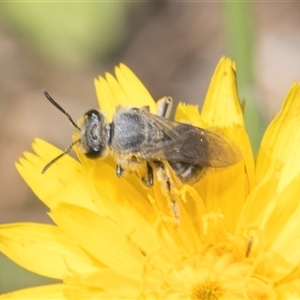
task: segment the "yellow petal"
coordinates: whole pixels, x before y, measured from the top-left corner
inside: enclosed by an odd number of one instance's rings
[[[288,300],[295,299],[299,299],[300,291],[300,279],[295,279],[297,280],[294,280],[285,284],[282,284],[277,287],[276,286],[277,299],[284,300],[284,299]]]
[[[132,71],[126,66],[124,64],[120,64],[120,66],[115,68],[116,78],[109,74],[106,75],[106,80],[101,77],[95,80],[96,91],[99,104],[100,108],[106,113],[108,122],[111,122],[114,112],[115,114],[116,106],[120,105],[125,106],[136,107],[149,106],[152,113],[156,113],[156,106],[154,101],[147,89],[145,87]]]
[[[135,207],[141,210],[140,213],[145,216],[147,220],[152,221],[156,218],[153,213],[150,209],[151,205],[149,204],[146,193],[149,189],[148,190],[141,186],[141,180],[136,174],[132,174],[124,178],[118,178],[116,175],[116,163],[111,156],[104,161],[102,160],[94,160],[88,159],[83,153],[78,153],[78,155],[82,161],[85,166],[89,164],[88,168],[93,169],[93,173],[92,174],[94,182],[93,182],[101,198],[108,199],[113,198],[117,201],[124,202],[124,204],[134,202],[136,203]],[[137,185],[132,185],[130,181],[132,178]],[[105,204],[110,206],[107,202],[111,203],[107,200]],[[148,215],[142,213],[149,211]]]
[[[202,121],[198,106],[194,105],[190,105],[183,103],[179,103],[176,110],[175,116],[175,120],[179,122],[188,123],[193,125],[197,127],[203,128],[204,125]]]
[[[101,200],[90,179],[85,173],[84,169],[79,162],[67,155],[66,155],[56,162],[42,175],[41,172],[45,165],[62,152],[53,146],[36,138],[32,146],[37,155],[30,153],[24,153],[26,159],[20,159],[20,163],[16,164],[17,169],[23,178],[37,196],[40,199],[50,208],[54,207],[61,202],[65,202],[82,206],[87,208],[96,210]],[[102,213],[106,212],[103,208]],[[96,201],[98,205],[94,205]]]
[[[127,240],[121,226],[108,218],[103,217],[91,211],[71,205],[66,204],[62,204],[52,211],[50,215],[57,225],[75,240],[88,252],[104,264],[119,271],[136,272],[141,269],[138,261],[143,258],[142,249],[134,249],[134,245],[130,245],[130,239]]]
[[[282,190],[294,178],[300,173],[300,163],[296,163],[300,161],[300,116],[300,83],[294,83],[288,93],[285,99],[282,107],[279,113],[270,124],[264,135],[260,148],[257,160],[257,180],[260,181],[268,171],[269,168],[273,168],[272,164],[280,162],[282,165],[278,190]]]
[[[235,64],[228,58],[223,57],[217,66],[211,80],[201,113],[203,120],[207,127],[215,126],[220,127],[228,127],[237,124],[244,126],[243,114],[239,100],[237,90],[235,68],[236,70]]]
[[[270,176],[263,179],[258,186],[254,188],[248,197],[239,218],[239,228],[245,228],[248,226],[258,226],[263,229],[270,217],[274,211],[276,204],[276,190],[278,182],[275,176]]]
[[[141,279],[139,274],[130,274],[126,273],[126,274],[120,272],[109,268],[104,268],[93,273],[79,274],[71,277],[64,280],[68,284],[75,285],[79,285],[100,288],[104,290],[109,290],[113,289],[118,290],[130,287],[133,289],[139,289]]]
[[[96,260],[91,259],[78,245],[75,241],[56,227],[51,225],[47,225],[30,223],[13,224],[0,226],[0,251],[12,260],[21,266],[31,271],[41,275],[53,278],[61,279],[73,272],[91,272],[99,269],[99,264],[96,264]]]
[[[218,170],[213,170],[204,176],[196,186],[199,193],[206,205],[207,212],[223,212],[225,228],[230,232],[234,232],[236,228],[236,224],[240,213],[245,201],[247,192],[244,175],[244,166],[243,161],[231,167]]]
[[[162,249],[165,250],[166,257],[175,258],[179,256],[178,249],[180,249],[179,252],[195,253],[199,244],[199,236],[197,230],[194,225],[190,217],[188,209],[193,206],[189,203],[191,205],[185,205],[180,201],[177,202],[175,208],[179,210],[180,215],[179,226],[175,226],[176,220],[174,214],[174,208],[170,202],[170,200],[162,190],[161,184],[156,184],[153,188],[155,195],[153,200],[153,204],[158,210],[158,216],[163,215],[165,222],[159,222],[160,226],[159,235],[160,240],[162,244]],[[174,225],[176,228],[174,230]]]
[[[231,139],[240,150],[242,155],[245,166],[245,173],[239,175],[244,177],[244,185],[247,193],[252,189],[255,183],[254,159],[253,156],[250,142],[244,126],[244,121],[241,106],[239,101],[236,82],[235,65],[230,59],[223,57],[220,61],[213,75],[201,113],[203,123],[205,128],[213,126],[220,128],[227,137]]]
[[[148,90],[146,88],[134,73],[124,64],[120,64],[119,69],[117,66],[115,70],[117,79],[122,87],[127,98],[127,105],[130,106],[135,107],[150,106],[150,111],[155,114],[156,110],[156,106],[154,101]]]
[[[67,299],[84,299],[82,300],[91,299],[139,299],[144,295],[141,295],[140,291],[134,290],[128,288],[117,290],[104,290],[97,288],[90,287],[80,286],[67,285],[65,289],[65,294]]]
[[[300,206],[298,197],[300,190],[300,177],[297,177],[283,190],[279,197],[275,198],[276,206],[272,215],[269,219],[264,231],[266,237],[268,237],[266,248],[271,252],[269,253],[274,253],[276,263],[273,269],[272,276],[276,280],[280,280],[300,266],[300,254],[298,242],[294,242],[300,240],[300,221],[299,217],[300,213]]]
[[[244,166],[244,171],[243,176],[245,181],[245,185],[246,193],[247,194],[252,190],[256,183],[255,178],[255,166],[253,154],[251,146],[250,141],[244,127],[240,125],[235,125],[231,127],[222,128],[222,130],[226,136],[230,138],[240,150],[243,158]]]
[[[131,176],[124,178],[116,178],[115,163],[112,165],[102,161],[97,160],[92,162],[94,165],[93,183],[97,190],[100,197],[105,200],[105,205],[111,219],[121,224],[123,229],[126,234],[129,234],[132,240],[148,254],[156,252],[160,246],[156,238],[155,228],[153,226],[157,220],[157,214],[149,202],[147,195],[153,193],[153,189],[147,189],[143,187],[140,178],[134,174]],[[164,197],[163,200],[166,206],[167,201]],[[85,158],[80,154],[81,159],[85,160]],[[158,182],[156,186],[161,187]],[[133,179],[130,181],[127,179],[129,178]]]
[[[112,121],[112,117],[115,111],[117,103],[114,95],[120,89],[113,91],[106,80],[106,79],[101,76],[99,76],[99,78],[94,80],[94,82],[96,90],[97,97],[100,109],[104,112],[107,118],[107,121],[110,122]],[[122,97],[119,101],[119,104],[122,100]]]
[[[265,239],[263,247],[264,251],[268,251],[268,255],[275,262],[272,266],[272,271],[268,274],[275,282],[283,279],[300,265],[300,252],[298,251],[299,245],[294,242],[300,240],[300,221],[299,217],[300,211],[300,206],[298,197],[300,190],[300,177],[295,178],[284,190],[279,193],[277,188],[278,186],[278,178],[275,176],[270,176],[275,172],[268,172],[269,175],[264,177],[260,184],[252,192],[248,198],[246,203],[240,216],[240,228],[256,228],[261,231]],[[255,242],[259,242],[257,239]]]
[[[26,300],[24,299],[33,300],[40,300],[45,299],[54,300],[67,299],[64,294],[64,290],[65,286],[64,284],[54,284],[52,285],[42,286],[24,289],[20,290],[10,293],[4,294],[0,296],[0,299],[10,299],[21,300],[19,299]]]
[[[243,157],[244,161],[235,166],[230,167],[226,170],[214,170],[210,172],[201,180],[197,186],[201,196],[205,201],[208,212],[215,211],[220,209],[225,216],[224,222],[226,223],[226,228],[233,233],[241,209],[248,194],[254,185],[254,162],[250,143],[245,130],[243,123],[239,118],[241,113],[235,83],[235,76],[233,63],[227,59],[222,59],[217,68],[210,87],[203,111],[201,118],[196,106],[189,106],[182,104],[178,106],[176,114],[176,120],[185,121],[199,127],[207,126],[210,115],[210,113],[218,115],[220,123],[215,120],[208,125],[217,125],[223,129],[221,131],[215,128],[207,128],[224,138],[229,137],[235,144],[230,143],[235,150],[237,157]],[[226,109],[231,110],[231,113],[235,115],[238,120],[236,123],[227,120]],[[222,91],[227,97],[227,103],[223,98],[219,98]],[[223,118],[228,122],[223,124]],[[233,105],[227,105],[229,101]],[[208,121],[202,122],[202,118]],[[241,154],[239,149],[243,150]]]

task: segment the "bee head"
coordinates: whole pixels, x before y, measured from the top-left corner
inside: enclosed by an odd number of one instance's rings
[[[105,116],[102,112],[95,110],[91,110],[86,113],[83,118],[82,123],[80,126],[76,124],[70,115],[49,95],[47,91],[44,91],[44,93],[49,102],[53,105],[66,116],[79,133],[80,138],[76,140],[63,152],[59,155],[53,159],[43,168],[42,173],[45,173],[49,167],[53,165],[59,159],[72,150],[74,145],[77,144],[82,152],[89,158],[94,158],[106,156],[109,143],[110,132],[109,131],[109,126],[104,124],[105,120]]]
[[[92,158],[102,157],[106,155],[107,151],[106,131],[105,122],[105,116],[102,111],[94,110],[90,110],[84,114],[82,123],[80,127],[80,139],[79,143],[81,150],[87,157]]]

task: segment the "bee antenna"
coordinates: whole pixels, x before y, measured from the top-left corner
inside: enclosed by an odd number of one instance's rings
[[[70,152],[75,144],[81,141],[80,140],[80,139],[74,142],[62,153],[53,159],[42,169],[41,173],[43,174],[47,171],[50,166],[51,166],[58,160],[62,157]]]
[[[44,91],[44,94],[51,104],[52,104],[60,111],[65,115],[66,115],[71,123],[76,129],[80,130],[79,126],[75,123],[71,116],[58,104],[49,94],[47,91]]]

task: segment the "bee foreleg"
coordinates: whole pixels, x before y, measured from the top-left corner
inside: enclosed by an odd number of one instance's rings
[[[153,170],[149,163],[147,161],[146,165],[147,169],[147,173],[146,177],[144,177],[142,178],[142,182],[148,187],[152,187],[154,182],[153,174]]]
[[[156,102],[157,110],[157,115],[162,117],[169,118],[171,114],[173,106],[173,99],[170,97],[166,96],[161,98]]]

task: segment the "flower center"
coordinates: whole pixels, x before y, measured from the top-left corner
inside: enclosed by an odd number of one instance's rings
[[[190,299],[195,300],[217,300],[221,298],[224,293],[224,290],[215,282],[205,282],[207,283],[199,284],[195,285],[192,289],[192,291]]]

